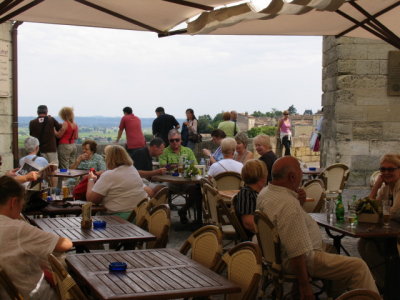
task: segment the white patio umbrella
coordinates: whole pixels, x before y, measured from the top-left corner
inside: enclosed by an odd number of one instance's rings
[[[251,0],[247,2],[202,13],[197,19],[188,23],[187,32],[191,34],[238,35],[324,35],[345,36],[369,38],[380,38],[400,49],[400,1],[396,0],[277,0]]]

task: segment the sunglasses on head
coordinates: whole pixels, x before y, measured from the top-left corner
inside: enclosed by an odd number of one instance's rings
[[[380,172],[385,172],[385,171],[389,172],[393,172],[398,169],[399,169],[399,167],[395,168],[389,168],[381,167],[379,168]]]
[[[170,144],[171,143],[176,142],[178,142],[182,139],[177,138],[175,139],[169,139]]]

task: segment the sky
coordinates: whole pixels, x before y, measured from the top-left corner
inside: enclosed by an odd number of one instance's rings
[[[73,106],[76,116],[122,116],[122,107],[131,106],[138,117],[155,117],[155,107],[163,106],[166,112],[182,119],[187,108],[192,108],[197,116],[207,114],[214,116],[219,112],[232,110],[251,113],[255,111],[267,112],[273,109],[283,110],[294,104],[300,114],[306,109],[316,111],[321,108],[322,62],[322,37],[264,36],[175,36],[158,38],[156,33],[121,30],[27,23],[23,23],[18,29],[19,89],[19,116],[34,116],[38,105],[47,104],[50,114],[57,115],[62,106]]]

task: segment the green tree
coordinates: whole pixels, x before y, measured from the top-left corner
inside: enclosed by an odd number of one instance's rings
[[[297,109],[293,106],[295,105],[291,105],[288,109],[288,111],[290,115],[294,115],[297,114]]]
[[[276,132],[277,128],[274,126],[262,126],[260,127],[255,127],[247,131],[247,135],[251,138],[252,138],[260,134],[265,134],[270,136],[274,136]]]
[[[207,114],[208,115],[202,115],[198,117],[198,132],[201,133],[211,133],[211,132],[213,129],[212,124],[211,126],[212,120],[211,116]]]
[[[218,127],[219,123],[223,120],[222,117],[223,113],[221,112],[222,113],[218,113],[213,119],[211,125],[213,129],[219,128]]]

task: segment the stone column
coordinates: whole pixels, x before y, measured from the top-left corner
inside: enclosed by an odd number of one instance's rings
[[[321,166],[327,166],[334,163],[343,163],[348,165],[351,171],[348,186],[363,186],[368,184],[370,174],[379,168],[379,159],[383,154],[391,152],[400,153],[400,97],[387,96],[387,80],[388,52],[398,50],[384,42],[377,40],[344,37],[337,39],[333,37],[325,37],[323,43],[323,88],[322,105],[324,109],[324,117],[322,137]]]
[[[13,160],[11,147],[12,143],[12,73],[11,62],[12,58],[11,37],[11,23],[7,22],[0,25],[0,43],[4,46],[0,49],[2,57],[1,63],[4,63],[4,57],[8,55],[6,59],[8,62],[8,69],[9,73],[7,74],[4,64],[0,66],[1,85],[3,88],[5,83],[8,86],[9,95],[5,95],[3,90],[0,91],[0,153],[3,163],[0,169],[1,176],[5,170],[13,169]]]

